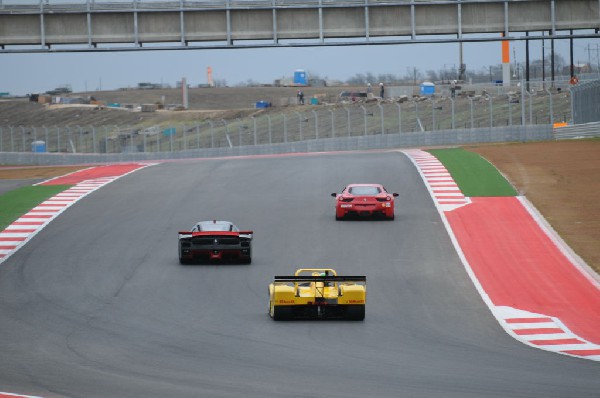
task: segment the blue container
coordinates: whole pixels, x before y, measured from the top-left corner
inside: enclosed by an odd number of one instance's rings
[[[434,95],[435,93],[435,86],[433,83],[427,82],[425,82],[420,85],[420,91],[421,95]]]
[[[46,145],[45,141],[35,141],[31,143],[32,151],[32,152],[39,153],[45,153],[46,151]]]
[[[177,133],[177,132],[176,128],[170,127],[172,128],[168,128],[164,130],[163,131],[163,135],[166,136],[176,135]]]
[[[307,85],[307,75],[304,69],[297,69],[294,73],[294,84],[303,85]]]
[[[255,105],[256,108],[266,108],[271,107],[271,103],[266,101],[257,101]]]

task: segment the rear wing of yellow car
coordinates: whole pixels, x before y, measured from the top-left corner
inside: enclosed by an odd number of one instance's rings
[[[334,276],[330,275],[326,276],[320,275],[315,276],[311,275],[300,275],[296,276],[274,276],[274,283],[291,283],[314,282],[358,282],[366,285],[366,276]]]

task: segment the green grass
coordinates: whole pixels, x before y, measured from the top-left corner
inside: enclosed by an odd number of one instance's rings
[[[449,149],[430,150],[428,151],[441,161],[452,176],[465,196],[470,197],[482,197],[515,196],[518,194],[514,188],[499,172],[496,168],[478,154],[467,151],[461,148],[453,148]]]
[[[56,194],[68,189],[71,185],[50,185],[48,186],[29,186],[23,187],[7,192],[0,196],[0,231],[4,229],[22,215],[26,213],[34,207]]]

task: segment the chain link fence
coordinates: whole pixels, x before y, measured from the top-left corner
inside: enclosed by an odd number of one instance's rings
[[[581,124],[600,121],[600,80],[589,81],[583,82],[571,88],[572,96],[572,103],[573,124]]]
[[[341,104],[270,108],[255,116],[227,120],[223,119],[184,124],[159,124],[147,127],[131,126],[92,125],[44,126],[0,126],[0,152],[96,153],[100,154],[173,152],[213,148],[227,148],[297,142],[327,138],[341,138],[422,132],[434,133],[441,131],[460,129],[475,129],[517,126],[551,125],[558,121],[571,121],[569,90],[531,89],[492,95],[487,94],[471,96],[403,97],[380,101],[349,102]]]

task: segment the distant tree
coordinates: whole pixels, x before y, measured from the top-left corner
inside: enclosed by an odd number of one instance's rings
[[[433,70],[429,70],[426,72],[426,76],[429,81],[434,82],[440,80],[437,72]]]
[[[214,79],[213,82],[215,87],[227,87],[227,81],[224,79]]]

